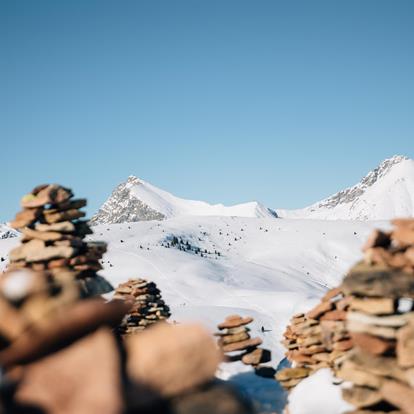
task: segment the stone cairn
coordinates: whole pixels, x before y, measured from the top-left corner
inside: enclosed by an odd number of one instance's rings
[[[352,342],[346,329],[345,323],[348,300],[344,295],[341,288],[334,288],[327,292],[319,304],[307,313],[296,314],[292,318],[284,334],[283,345],[287,348],[286,357],[291,362],[293,367],[283,369],[276,374],[276,378],[285,389],[289,390],[318,369],[329,367],[335,371],[341,362],[352,347]]]
[[[353,413],[388,412],[414,414],[414,219],[393,220],[394,228],[390,233],[377,230],[373,232],[364,248],[364,259],[350,270],[343,282],[343,290],[350,298],[350,308],[347,315],[347,326],[354,344],[354,349],[343,363],[337,374],[338,377],[351,383],[352,387],[343,389],[343,398],[357,408]]]
[[[22,244],[11,251],[9,255],[10,262],[8,269],[13,270],[24,268],[29,268],[35,271],[45,271],[51,278],[59,280],[75,279],[82,287],[84,294],[88,296],[106,293],[114,289],[107,281],[96,273],[102,268],[100,261],[106,250],[106,242],[84,242],[84,237],[92,232],[86,221],[80,220],[86,214],[79,209],[87,205],[86,199],[73,199],[73,194],[71,190],[56,184],[50,185],[40,185],[22,198],[21,203],[23,210],[17,213],[10,226],[22,232]]]
[[[251,338],[249,333],[250,329],[246,326],[253,321],[253,317],[244,317],[237,315],[230,315],[225,320],[217,326],[219,332],[215,333],[215,336],[219,337],[218,341],[218,345],[225,355],[225,362],[232,362],[241,360],[243,364],[252,366],[256,368],[262,363],[270,361],[270,351],[258,347],[263,343],[260,337]],[[233,352],[238,352],[237,354],[233,354]]]
[[[170,309],[165,303],[158,288],[155,283],[142,279],[129,279],[128,281],[119,285],[115,291],[114,299],[121,299],[133,302],[131,310],[124,318],[117,331],[122,335],[128,335],[137,333],[158,322],[167,320],[170,316]]]

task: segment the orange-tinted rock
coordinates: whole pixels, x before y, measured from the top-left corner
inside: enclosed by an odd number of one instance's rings
[[[253,321],[253,317],[242,317],[238,315],[232,315],[228,317],[227,317],[224,322],[218,325],[218,329],[222,329],[238,327],[243,325],[247,325]]]

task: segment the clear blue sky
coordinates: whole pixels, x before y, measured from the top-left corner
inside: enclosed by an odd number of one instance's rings
[[[0,221],[9,220],[17,210],[20,196],[40,182],[58,182],[72,187],[78,196],[87,196],[90,201],[89,214],[96,210],[117,184],[133,174],[183,197],[223,203],[235,203],[256,199],[272,207],[302,207],[354,183],[383,159],[396,154],[414,155],[414,2],[410,0],[277,1],[209,0],[122,1],[86,0],[57,1],[3,0],[0,4],[0,84],[1,192]]]

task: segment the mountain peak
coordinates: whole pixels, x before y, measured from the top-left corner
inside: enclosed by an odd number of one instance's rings
[[[396,155],[381,162],[375,169],[371,171],[358,183],[306,208],[297,210],[282,210],[277,213],[283,217],[292,217],[328,219],[385,220],[400,216],[414,216],[414,161],[405,156]]]
[[[95,215],[91,218],[91,224],[117,223],[154,220],[162,220],[173,217],[180,216],[228,216],[251,217],[277,217],[276,213],[257,202],[251,202],[230,206],[225,206],[221,204],[212,205],[207,202],[183,199],[175,196],[168,192],[158,188],[132,175],[127,180],[116,187],[110,196]]]

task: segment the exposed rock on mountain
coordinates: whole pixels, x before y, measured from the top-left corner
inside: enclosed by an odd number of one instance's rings
[[[221,204],[212,205],[202,201],[196,201],[179,198],[144,181],[134,176],[130,176],[127,181],[117,186],[108,199],[90,221],[91,224],[99,224],[118,223],[155,220],[160,220],[180,216],[228,216],[251,217],[263,218],[264,217],[277,217],[276,213],[257,202],[252,202],[240,204],[232,206],[225,206]]]
[[[385,220],[397,217],[409,217],[414,215],[414,161],[404,156],[395,156],[385,160],[376,168],[365,176],[358,184],[337,193],[323,200],[303,209],[293,210],[277,210],[278,216],[289,218],[336,219],[367,220]]]

